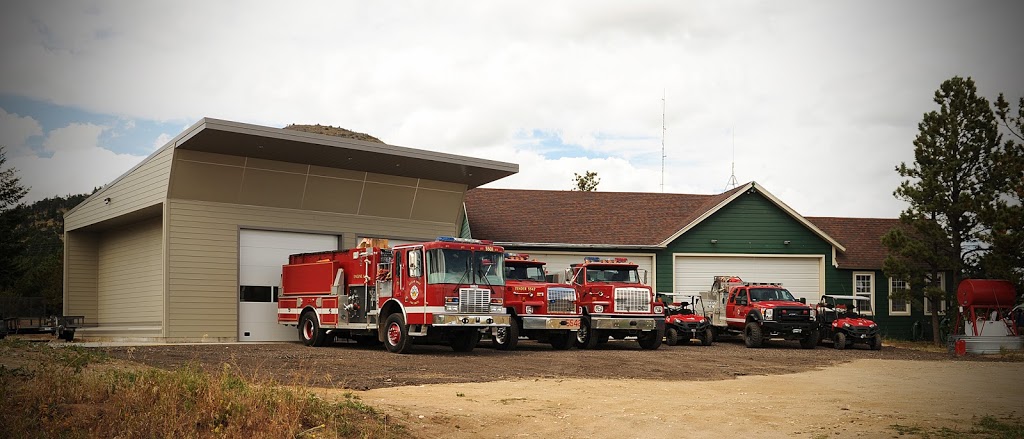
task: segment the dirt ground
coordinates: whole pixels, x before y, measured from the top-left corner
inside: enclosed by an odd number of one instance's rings
[[[170,369],[192,361],[216,371],[223,362],[233,363],[255,379],[311,386],[325,398],[343,398],[349,392],[388,414],[417,437],[617,437],[727,437],[737,435],[768,437],[896,437],[893,425],[970,428],[973,415],[1024,416],[1024,363],[995,361],[989,357],[952,358],[947,354],[890,347],[874,352],[862,347],[840,351],[821,346],[814,350],[800,350],[796,342],[774,342],[765,349],[747,349],[738,341],[723,341],[711,346],[665,346],[655,351],[641,351],[633,341],[613,341],[593,351],[555,351],[546,345],[523,341],[516,352],[500,352],[483,345],[470,353],[456,353],[443,346],[417,346],[411,355],[393,355],[380,348],[363,348],[350,343],[314,349],[296,343],[112,347],[102,348],[112,356]]]

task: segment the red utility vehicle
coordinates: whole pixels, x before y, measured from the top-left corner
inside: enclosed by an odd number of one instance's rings
[[[696,339],[704,346],[710,346],[714,340],[714,335],[711,325],[711,321],[699,295],[675,293],[658,293],[659,297],[665,305],[665,343],[671,346],[678,345],[689,345],[691,340]]]
[[[716,276],[710,291],[706,293],[705,301],[712,309],[712,326],[717,334],[729,334],[742,336],[747,347],[754,348],[763,346],[766,340],[773,338],[780,338],[788,340],[799,340],[802,348],[812,350],[819,341],[818,328],[814,311],[807,306],[804,299],[796,300],[792,294],[779,283],[757,283],[743,282],[738,276]]]
[[[833,341],[834,349],[844,349],[856,343],[863,343],[873,350],[880,350],[882,346],[881,334],[878,325],[873,321],[865,317],[863,313],[869,311],[871,301],[868,297],[848,295],[824,295],[816,308],[817,318],[820,325],[820,341],[829,340]]]
[[[390,352],[408,353],[414,339],[432,343],[448,343],[456,351],[471,351],[479,341],[482,329],[508,326],[510,317],[506,312],[503,302],[504,287],[503,248],[484,241],[447,237],[430,242],[399,245],[392,249],[372,247],[291,255],[282,272],[282,289],[278,304],[278,323],[297,326],[300,340],[307,345],[321,346],[339,335],[367,345],[382,341]]]
[[[581,348],[590,349],[612,337],[621,339],[630,336],[636,336],[641,349],[657,349],[661,345],[665,327],[664,305],[656,300],[651,288],[640,280],[637,264],[630,262],[625,258],[603,259],[596,257],[585,257],[584,262],[572,265],[566,272],[566,281],[576,289],[581,317],[580,328],[577,332],[576,345]]]
[[[545,263],[531,258],[526,254],[506,253],[504,263],[506,282],[504,304],[511,317],[508,327],[496,327],[491,330],[494,344],[499,350],[514,350],[520,336],[550,344],[557,350],[569,349],[575,341],[575,332],[580,326],[580,319],[576,304],[576,291],[562,284],[547,282]]]

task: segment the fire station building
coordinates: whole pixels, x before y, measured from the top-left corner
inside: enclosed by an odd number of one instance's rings
[[[465,221],[464,192],[518,172],[518,165],[357,140],[206,118],[198,122],[65,215],[64,315],[85,315],[87,327],[76,333],[84,339],[175,341],[250,341],[295,340],[294,329],[276,324],[276,298],[281,266],[289,254],[354,247],[363,238],[387,238],[392,243],[428,240],[444,235],[458,235]]]
[[[884,277],[881,267],[887,253],[880,238],[899,223],[898,219],[804,217],[754,181],[719,194],[709,195],[486,189],[473,189],[466,193],[467,224],[463,227],[464,236],[491,240],[511,251],[521,252],[548,263],[550,277],[559,278],[568,264],[581,262],[584,256],[627,257],[648,273],[648,279],[655,291],[694,294],[710,289],[714,275],[735,275],[752,282],[780,282],[796,296],[815,304],[823,294],[862,295],[871,298],[871,311],[886,337],[909,338],[916,333],[930,334],[929,305],[889,299],[890,288],[905,288],[901,280]],[[950,292],[948,273],[938,282]],[[939,303],[940,310],[944,310],[947,303]]]

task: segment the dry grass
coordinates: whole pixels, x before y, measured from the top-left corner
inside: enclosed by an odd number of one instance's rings
[[[0,345],[0,390],[0,437],[11,438],[47,437],[119,437],[123,438],[192,437],[260,437],[385,438],[407,436],[401,426],[388,424],[386,417],[347,394],[342,402],[334,403],[322,400],[304,389],[286,388],[272,384],[254,384],[254,380],[244,377],[236,366],[225,364],[219,372],[209,373],[194,364],[171,371],[143,367],[132,363],[117,363],[89,349],[60,347],[52,348],[45,344],[5,341]]]

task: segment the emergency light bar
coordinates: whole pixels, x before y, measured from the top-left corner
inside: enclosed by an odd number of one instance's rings
[[[585,262],[602,263],[629,263],[628,258],[622,257],[616,257],[612,259],[606,259],[602,260],[599,256],[587,256],[583,258]]]
[[[444,242],[457,242],[461,243],[484,244],[492,244],[494,241],[487,241],[476,239],[456,237],[446,236],[439,236],[435,241]]]

